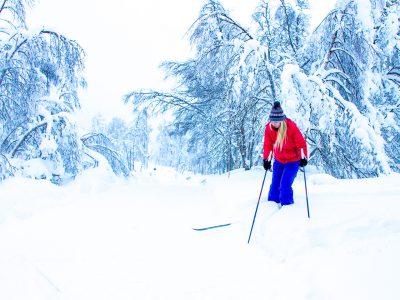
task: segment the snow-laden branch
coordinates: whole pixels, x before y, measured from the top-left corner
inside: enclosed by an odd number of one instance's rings
[[[45,122],[43,122],[36,125],[27,131],[22,137],[18,143],[15,147],[11,154],[11,158],[13,158],[16,154],[19,149],[24,143],[29,136],[34,132],[46,126],[47,126],[47,121]]]

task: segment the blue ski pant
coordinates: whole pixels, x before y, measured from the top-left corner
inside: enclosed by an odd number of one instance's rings
[[[273,166],[273,173],[272,180],[268,196],[268,201],[273,201],[277,203],[281,203],[283,205],[289,205],[294,203],[293,196],[293,192],[292,185],[299,169],[300,161],[286,163],[282,163],[275,160]]]

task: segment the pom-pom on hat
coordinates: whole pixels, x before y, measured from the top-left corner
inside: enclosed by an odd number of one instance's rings
[[[277,122],[282,121],[286,119],[286,115],[284,113],[279,101],[275,101],[270,113],[269,117],[269,121],[273,122]]]

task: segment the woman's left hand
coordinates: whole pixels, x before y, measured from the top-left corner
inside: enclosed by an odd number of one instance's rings
[[[306,158],[302,158],[300,161],[300,167],[304,167],[308,164],[308,160]]]

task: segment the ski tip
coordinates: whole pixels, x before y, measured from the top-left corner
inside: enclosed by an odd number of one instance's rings
[[[193,230],[198,231],[204,231],[212,229],[216,229],[218,228],[230,226],[233,223],[225,223],[227,224],[223,224],[211,226],[200,228],[192,228]]]

